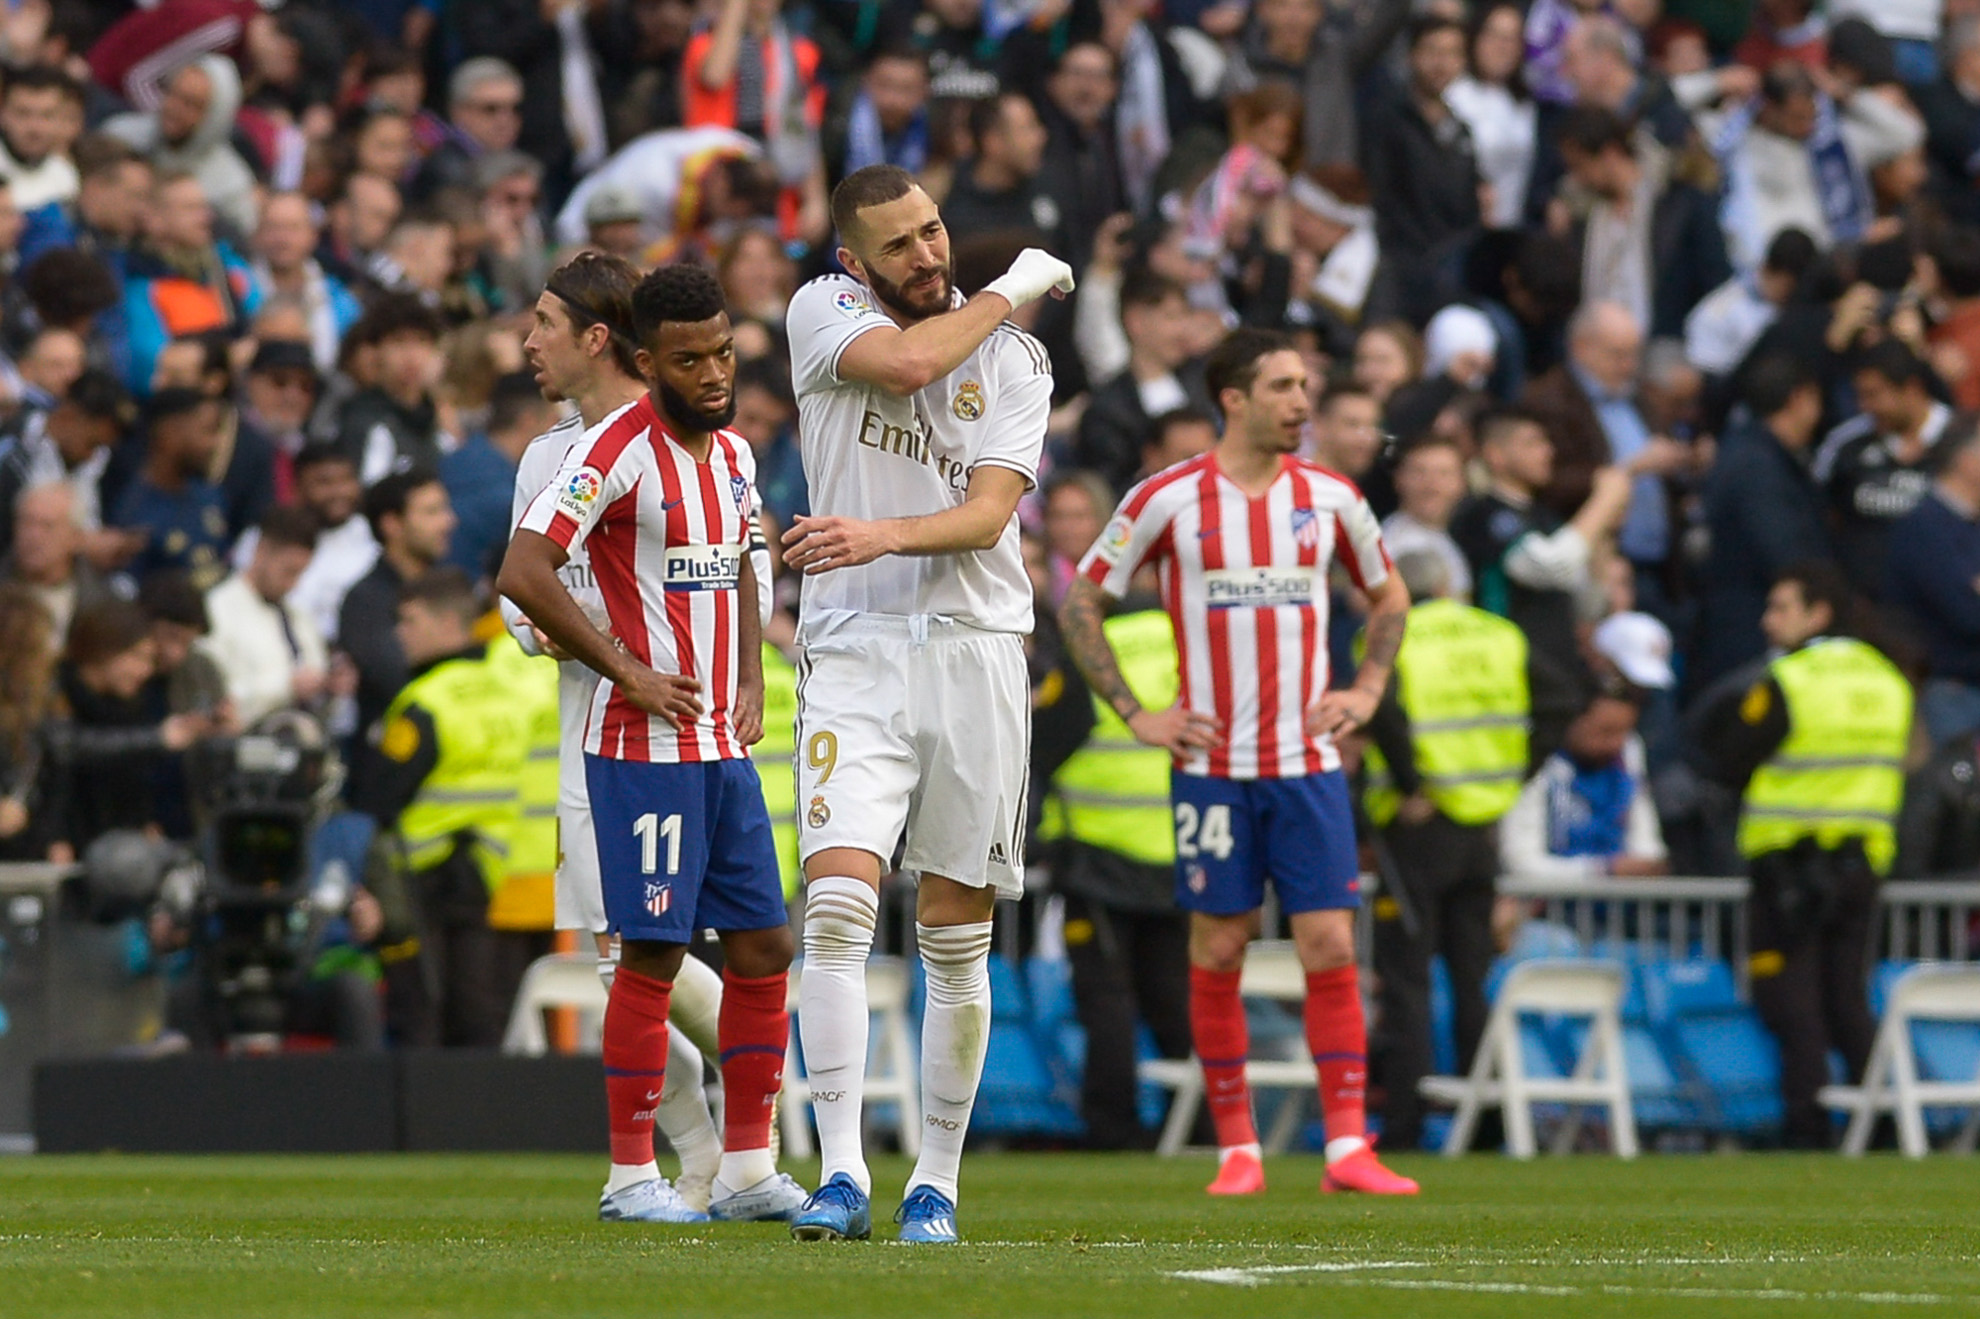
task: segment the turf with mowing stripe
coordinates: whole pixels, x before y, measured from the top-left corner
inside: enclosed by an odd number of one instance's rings
[[[641,1227],[594,1222],[599,1161],[565,1157],[0,1158],[0,1313],[14,1319],[66,1316],[191,1319],[363,1316],[783,1316],[858,1319],[1127,1315],[1148,1319],[1194,1316],[1629,1316],[1980,1314],[1980,1166],[1968,1159],[1846,1161],[1824,1156],[1660,1157],[1625,1165],[1592,1156],[1517,1164],[1494,1157],[1392,1160],[1426,1185],[1422,1198],[1397,1202],[1317,1194],[1317,1160],[1272,1159],[1270,1193],[1256,1200],[1212,1202],[1201,1194],[1207,1159],[1001,1154],[966,1161],[961,1226],[971,1245],[913,1250],[884,1243],[906,1165],[881,1161],[874,1245],[796,1245],[778,1224]]]

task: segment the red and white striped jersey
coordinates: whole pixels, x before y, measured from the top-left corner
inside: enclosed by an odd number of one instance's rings
[[[1080,566],[1080,572],[1115,598],[1125,594],[1136,571],[1152,562],[1177,635],[1182,705],[1220,719],[1225,736],[1216,747],[1177,763],[1185,773],[1235,779],[1291,777],[1337,769],[1341,760],[1330,738],[1307,736],[1304,715],[1328,687],[1328,579],[1330,563],[1338,558],[1356,585],[1370,591],[1392,571],[1375,514],[1350,479],[1289,455],[1263,496],[1254,499],[1222,475],[1213,452],[1163,471],[1132,489]]]
[[[585,549],[615,637],[640,662],[660,672],[690,675],[702,681],[703,717],[682,731],[632,705],[609,680],[598,683],[587,718],[584,749],[606,758],[655,763],[681,763],[740,758],[746,755],[729,722],[737,691],[740,571],[750,537],[755,461],[746,440],[732,431],[716,432],[706,462],[697,462],[663,426],[647,397],[592,428],[571,450],[555,478],[530,503],[518,526],[545,535],[567,550]]]

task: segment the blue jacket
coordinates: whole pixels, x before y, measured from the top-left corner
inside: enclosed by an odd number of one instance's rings
[[[1980,554],[1980,524],[1968,519],[1934,492],[1894,526],[1886,562],[1886,604],[1910,623],[1929,652],[1932,675],[1980,685]]]

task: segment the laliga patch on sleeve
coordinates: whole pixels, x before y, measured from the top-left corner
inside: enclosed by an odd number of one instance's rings
[[[855,319],[871,313],[872,308],[862,295],[850,289],[843,289],[834,295],[833,302],[836,309],[845,316]]]
[[[600,495],[603,485],[603,475],[595,468],[586,466],[571,476],[559,492],[556,501],[557,510],[581,522],[587,517],[591,506]]]
[[[1109,564],[1116,563],[1131,539],[1132,524],[1125,514],[1117,514],[1106,526],[1097,544],[1099,556]]]

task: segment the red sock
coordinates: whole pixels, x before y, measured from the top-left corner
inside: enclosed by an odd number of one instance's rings
[[[759,978],[741,978],[726,970],[718,1027],[725,1114],[724,1151],[742,1151],[768,1148],[776,1094],[780,1088],[788,1038],[787,973]]]
[[[1245,1071],[1249,1047],[1247,1023],[1239,991],[1241,972],[1216,972],[1192,965],[1190,973],[1190,1012],[1192,1037],[1205,1077],[1207,1098],[1220,1148],[1258,1143]]]
[[[1304,1020],[1307,1041],[1319,1075],[1319,1097],[1328,1141],[1365,1135],[1366,1032],[1356,966],[1349,965],[1307,975]]]
[[[609,1112],[611,1160],[614,1164],[634,1166],[654,1162],[653,1130],[656,1110],[663,1090],[668,1050],[667,1021],[672,984],[634,973],[621,966],[615,974],[604,1018],[602,1048]]]

